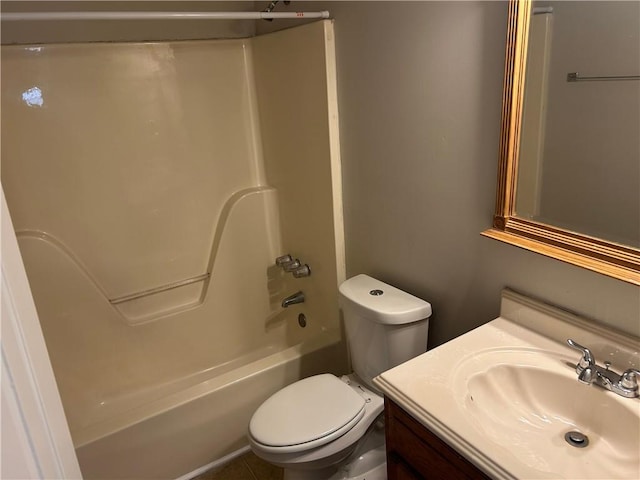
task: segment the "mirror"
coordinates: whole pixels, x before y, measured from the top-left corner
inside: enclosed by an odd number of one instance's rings
[[[509,13],[497,197],[493,228],[482,234],[623,280],[640,285],[640,144],[637,139],[640,127],[640,5],[636,2],[536,2],[534,6],[529,0],[512,0],[509,5]]]
[[[535,1],[530,20],[522,124],[519,155],[515,212],[518,216],[558,226],[640,249],[640,143],[637,136],[640,131],[640,2],[585,1],[563,2]]]

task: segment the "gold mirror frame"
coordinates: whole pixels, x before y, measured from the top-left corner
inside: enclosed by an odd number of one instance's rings
[[[640,286],[640,250],[534,221],[517,217],[515,210],[515,199],[524,96],[529,26],[532,6],[530,0],[510,0],[509,5],[501,134],[500,141],[500,153],[496,199],[496,208],[492,228],[481,234],[514,245],[609,276]]]

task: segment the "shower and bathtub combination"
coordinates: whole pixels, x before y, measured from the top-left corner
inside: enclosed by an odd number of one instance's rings
[[[347,373],[347,364],[339,317],[337,287],[344,279],[341,186],[332,22],[326,20],[280,32],[246,39],[152,43],[16,45],[2,46],[2,182],[76,450],[85,478],[176,478],[231,457],[247,447],[246,432],[252,413],[268,396],[296,380],[320,372]]]

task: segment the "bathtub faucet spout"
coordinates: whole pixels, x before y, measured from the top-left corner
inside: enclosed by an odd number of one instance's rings
[[[299,291],[287,297],[282,301],[281,305],[284,309],[294,304],[303,303],[305,300],[305,296],[303,292]]]

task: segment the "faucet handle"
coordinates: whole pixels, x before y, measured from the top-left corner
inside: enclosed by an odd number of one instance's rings
[[[628,368],[621,376],[620,381],[620,385],[625,388],[631,390],[638,390],[638,377],[640,377],[640,370],[633,368]]]
[[[301,263],[299,259],[295,259],[288,262],[286,262],[281,265],[285,272],[289,273],[294,271],[300,267],[301,267]]]
[[[306,277],[311,275],[311,270],[308,264],[307,264],[300,266],[292,271],[293,275],[295,278],[299,278]]]
[[[284,264],[292,262],[293,260],[292,256],[290,254],[286,254],[276,258],[275,263],[278,266],[283,266]]]
[[[587,367],[595,365],[595,359],[592,353],[589,348],[583,346],[571,339],[567,339],[567,344],[573,348],[581,351],[583,355],[579,362],[578,367],[581,370]]]

